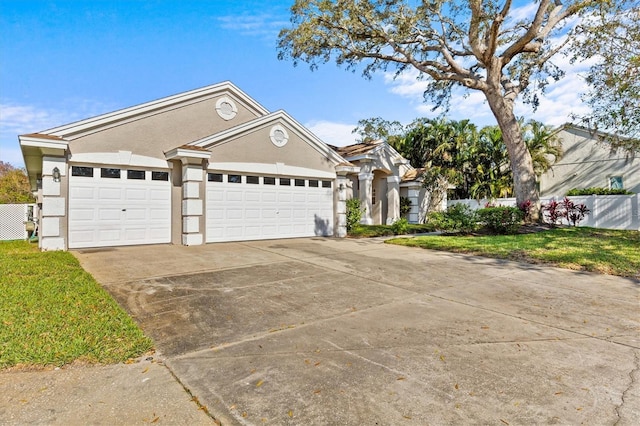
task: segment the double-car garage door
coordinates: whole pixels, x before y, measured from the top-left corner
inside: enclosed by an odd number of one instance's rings
[[[236,174],[231,173],[208,173],[206,196],[206,242],[253,240],[329,235],[333,234],[333,200],[332,181],[313,178]]]
[[[333,198],[332,181],[327,179],[289,176],[273,176],[238,174],[231,172],[207,173],[206,192],[206,242],[234,241],[331,235],[333,231]],[[71,166],[69,180],[68,241],[69,248],[77,248],[166,243],[171,243],[171,227],[172,221],[170,172],[166,170],[147,170],[131,168],[84,166]]]

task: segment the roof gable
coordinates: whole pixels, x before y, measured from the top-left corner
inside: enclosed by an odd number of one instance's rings
[[[153,115],[175,108],[223,94],[227,95],[243,105],[257,117],[269,114],[268,110],[246,94],[232,83],[227,81],[152,101],[90,118],[39,132],[38,134],[67,139],[75,139],[96,131],[106,129]]]
[[[336,165],[347,161],[310,131],[299,123],[284,111],[280,110],[275,112],[238,125],[210,136],[190,143],[189,145],[209,149],[232,141],[242,136],[253,132],[257,129],[271,125],[282,124],[293,131],[312,148],[325,157],[331,159]]]

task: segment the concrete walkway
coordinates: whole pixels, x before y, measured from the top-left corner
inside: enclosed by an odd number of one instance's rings
[[[640,422],[640,282],[622,278],[381,244],[379,240],[343,240],[318,238],[206,245],[191,247],[161,245],[75,252],[83,265],[118,299],[156,342],[157,356],[178,379],[172,386],[183,386],[222,424],[378,425],[471,424],[603,424],[634,425]],[[186,410],[204,414],[190,399],[180,397]],[[152,402],[156,394],[149,389],[137,398]]]

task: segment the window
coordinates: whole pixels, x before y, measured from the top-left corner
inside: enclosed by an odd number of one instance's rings
[[[101,168],[101,177],[104,178],[120,178],[120,174],[121,170],[120,169],[112,168]]]
[[[319,181],[318,180],[314,180],[310,179],[309,182],[309,187],[316,187],[316,189],[319,185]]]
[[[259,184],[259,177],[257,176],[246,176],[246,183],[249,184]]]
[[[127,173],[127,179],[138,180],[145,180],[145,171],[143,170],[128,170]]]
[[[622,176],[611,176],[609,179],[609,185],[610,189],[624,189],[623,178]]]
[[[152,180],[155,181],[168,181],[169,179],[169,174],[168,172],[152,171]]]
[[[283,186],[290,186],[291,184],[291,179],[287,178],[280,178],[280,185]]]
[[[208,173],[208,181],[211,182],[223,182],[223,175],[219,173]]]
[[[264,185],[275,185],[275,178],[273,177],[264,177],[263,180]]]
[[[240,175],[228,175],[228,177],[227,181],[230,183],[241,183],[242,181],[242,176]]]
[[[300,187],[304,187],[305,185],[305,180],[303,179],[295,179],[295,186]]]
[[[91,177],[93,177],[93,173],[94,171],[93,167],[88,167],[72,166],[72,176]]]
[[[372,205],[375,205],[377,200],[376,191],[376,187],[372,188],[372,195],[371,197],[372,201]]]
[[[332,186],[332,182],[330,181],[322,181],[322,187],[325,188],[331,188]]]

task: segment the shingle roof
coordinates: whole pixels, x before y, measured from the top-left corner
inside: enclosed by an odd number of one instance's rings
[[[408,182],[415,181],[420,179],[425,170],[425,168],[417,168],[419,169],[414,169],[410,170],[401,178],[401,182]]]
[[[62,138],[57,136],[39,133],[32,133],[23,135],[22,136],[26,137],[30,137],[42,139],[57,140],[65,140]]]
[[[380,140],[374,141],[361,143],[340,147],[331,146],[337,153],[346,158],[365,154],[371,151],[379,146],[384,141]]]

